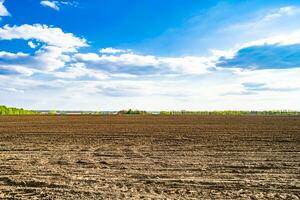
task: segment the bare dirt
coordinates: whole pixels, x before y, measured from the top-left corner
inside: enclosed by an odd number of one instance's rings
[[[300,199],[300,117],[278,117],[190,116],[23,116],[9,117],[0,117],[0,199]]]

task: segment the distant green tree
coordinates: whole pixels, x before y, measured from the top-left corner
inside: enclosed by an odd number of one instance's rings
[[[58,114],[57,111],[53,110],[51,111],[49,111],[48,114],[51,115],[57,115]]]
[[[1,105],[0,108],[0,115],[35,115],[39,114],[38,112],[27,110],[10,107],[7,107],[3,105]]]
[[[130,109],[128,110],[122,110],[118,112],[119,115],[123,115],[121,114],[126,115],[144,115],[149,114],[145,111],[137,110]]]

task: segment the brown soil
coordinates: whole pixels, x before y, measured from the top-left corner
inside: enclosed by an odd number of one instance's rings
[[[0,199],[300,199],[300,117],[270,117],[196,116],[18,116],[16,117],[0,117]]]

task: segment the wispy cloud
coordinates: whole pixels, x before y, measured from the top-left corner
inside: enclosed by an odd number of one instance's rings
[[[2,91],[12,93],[24,93],[24,90],[13,88],[1,88],[0,91]]]
[[[74,1],[60,1],[62,0],[58,1],[44,0],[40,2],[41,5],[47,7],[51,8],[58,11],[60,10],[61,6],[65,5],[69,6],[73,6],[76,7],[78,3]]]
[[[279,18],[285,16],[289,16],[296,15],[300,14],[300,8],[295,6],[284,6],[286,7],[281,7],[272,11],[264,17],[263,18],[262,20],[265,21],[272,20],[276,18]]]
[[[217,32],[223,35],[222,38],[233,42],[236,43],[231,46],[244,44],[244,47],[249,46],[268,44],[274,44],[279,43],[283,45],[299,43],[299,30],[300,24],[299,20],[300,14],[300,6],[287,5],[282,7],[270,9],[265,9],[258,12],[254,15],[246,20],[242,21],[237,20],[237,21],[230,24],[221,28]],[[231,40],[226,36],[234,38]]]
[[[46,7],[49,7],[55,10],[60,10],[59,5],[58,7],[58,2],[56,1],[50,1],[47,0],[39,2],[42,3],[40,4]]]
[[[248,92],[252,92],[250,91],[256,92],[267,91],[284,92],[299,91],[300,89],[300,87],[295,87],[297,86],[291,87],[275,87],[271,85],[269,87],[267,84],[261,83],[257,83],[253,82],[255,83],[243,83],[243,85]]]

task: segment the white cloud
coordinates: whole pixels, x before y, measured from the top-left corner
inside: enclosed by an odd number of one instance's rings
[[[8,92],[17,93],[23,93],[26,91],[14,88],[1,88],[0,91]]]
[[[259,70],[247,70],[235,71],[236,76],[237,75],[240,82],[254,83],[258,83],[263,84],[267,86],[274,89],[279,88],[293,88],[298,87],[300,90],[300,78],[298,75],[300,72],[300,68],[293,68],[291,69],[283,69],[279,70],[275,69]]]
[[[213,56],[217,58],[223,57],[229,59],[234,57],[239,48],[235,48],[237,49],[222,50],[212,49],[210,50]]]
[[[268,37],[240,44],[236,44],[233,48],[226,50],[220,50],[212,49],[211,52],[213,56],[217,60],[221,57],[228,59],[231,59],[235,57],[238,52],[242,49],[255,46],[275,45],[280,46],[299,44],[300,44],[300,28],[299,30],[295,30],[294,32],[287,33],[271,36],[273,37]]]
[[[252,18],[254,19],[244,22],[238,23],[234,23],[226,27],[224,27],[218,32],[222,33],[222,37],[226,42],[226,36],[229,36],[230,38],[234,38],[235,44],[228,48],[228,50],[220,51],[216,50],[212,50],[214,54],[218,54],[230,59],[234,57],[239,50],[245,48],[253,46],[270,45],[287,45],[300,44],[300,21],[298,20],[300,16],[300,7],[296,6],[285,6],[274,9],[269,9],[262,11]]]
[[[93,62],[97,64],[111,64],[119,66],[135,66],[139,67],[150,66],[155,66],[159,64],[157,59],[153,56],[132,54],[124,53],[126,54],[116,55],[100,55],[93,53],[89,53],[87,54],[76,54],[75,57],[80,60],[85,61],[89,61]]]
[[[81,77],[88,76],[86,77],[94,78],[98,80],[101,80],[108,79],[108,75],[105,74],[105,73],[98,70],[95,70],[87,68],[84,63],[74,63],[76,64],[71,64],[65,71],[55,72],[52,73],[52,75],[59,78],[68,79],[75,79]]]
[[[208,73],[208,69],[215,66],[216,61],[218,57],[212,56],[214,57],[158,57],[150,55],[141,55],[133,53],[121,53],[117,55],[100,55],[93,53],[79,53],[74,56],[76,61],[85,63],[89,66],[117,73],[133,73],[137,70],[145,68],[146,73],[148,69],[153,71],[147,73],[152,74],[150,73],[159,74],[173,74],[171,73],[180,74],[199,74]]]
[[[35,52],[34,55],[31,55],[23,53],[17,53],[3,52],[5,51],[0,52],[0,59],[1,57],[0,65],[19,65],[25,67],[29,69],[33,69],[45,71],[53,71],[57,69],[61,68],[65,66],[65,63],[70,61],[70,56],[63,53],[65,52],[61,49],[61,48],[53,46],[45,46]]]
[[[37,46],[37,44],[36,44],[31,41],[29,41],[28,44],[29,47],[35,49]]]
[[[109,48],[101,49],[99,52],[103,54],[88,53],[84,54],[80,53],[74,55],[76,61],[87,63],[87,66],[104,70],[114,73],[127,74],[131,74],[136,75],[135,72],[139,68],[145,68],[145,72],[152,67],[152,74],[203,74],[209,73],[211,68],[220,69],[216,66],[219,62],[221,57],[228,59],[234,58],[238,51],[244,48],[253,46],[270,45],[285,45],[300,44],[300,30],[294,30],[293,32],[274,34],[273,36],[248,42],[237,44],[234,47],[227,50],[223,50],[211,49],[211,56],[204,56],[168,57],[160,57],[149,55],[143,55],[137,54],[131,51],[119,49]],[[292,7],[285,7],[278,10],[282,14],[295,14],[300,9]],[[132,73],[129,73],[131,69]],[[148,74],[151,74],[149,70]]]
[[[15,39],[28,40],[28,44],[31,48],[35,48],[38,46],[30,40],[38,41],[42,43],[41,47],[35,51],[34,55],[30,55],[22,53],[17,53],[17,54],[6,52],[0,52],[0,56],[3,59],[0,64],[21,65],[28,68],[46,71],[53,71],[64,67],[66,63],[71,61],[71,54],[77,51],[78,48],[88,46],[86,40],[75,36],[71,33],[65,33],[59,28],[55,28],[44,25],[37,24],[33,25],[26,25],[14,26],[11,27],[7,25],[0,29],[0,40],[11,40]],[[41,45],[38,43],[39,47]]]
[[[65,5],[74,6],[75,8],[78,4],[78,2],[76,1],[61,1],[58,3]]]
[[[8,65],[0,64],[0,72],[4,70],[5,71],[7,72],[6,75],[16,75],[29,76],[33,75],[36,71],[37,70],[29,68],[19,65]],[[1,72],[0,74],[1,76]]]
[[[43,0],[39,3],[42,5],[46,7],[48,7],[58,11],[60,10],[61,6],[70,6],[77,7],[78,3],[79,2],[73,1],[63,1],[59,0],[55,1],[51,0]]]
[[[40,4],[46,7],[49,7],[55,10],[60,10],[59,5],[58,7],[58,2],[56,1],[51,1],[46,0],[39,2],[42,3]]]
[[[30,55],[20,52],[16,53],[12,53],[3,51],[0,51],[0,58],[4,59],[13,60],[11,59],[25,58],[29,56]]]
[[[34,63],[29,63],[28,67],[30,67],[31,64],[34,64],[34,66],[32,67],[48,71],[53,71],[64,67],[66,62],[69,62],[71,59],[69,55],[65,54],[64,55],[64,50],[58,47],[52,46],[46,46],[36,52],[35,56],[33,58],[33,62]]]
[[[270,12],[270,13],[265,16],[262,20],[264,21],[273,20],[273,19],[285,16],[290,16],[300,14],[300,8],[299,8],[295,6],[287,6],[283,7],[280,7],[280,8]]]
[[[165,58],[159,58],[160,66],[168,69],[172,72],[174,73],[185,74],[204,74],[209,73],[209,68],[214,68],[217,60],[213,57],[181,57],[175,58],[177,57],[171,58],[173,57]]]
[[[3,16],[9,16],[10,14],[4,5],[5,0],[0,0],[0,17]]]
[[[115,49],[117,48],[108,47],[110,48],[103,48],[99,50],[100,53],[105,54],[113,54],[131,52],[131,50]]]
[[[21,88],[26,91],[26,96],[14,96],[14,93],[1,96],[1,103],[9,102],[24,107],[39,109],[46,109],[111,110],[117,110],[129,108],[133,108],[151,110],[213,110],[236,109],[244,110],[287,109],[300,109],[298,101],[300,97],[299,91],[282,93],[279,91],[262,91],[249,95],[243,95],[242,92],[247,90],[243,87],[243,83],[248,82],[256,82],[269,85],[275,83],[279,77],[276,88],[282,83],[281,89],[294,83],[299,83],[299,69],[292,70],[256,71],[241,71],[242,74],[237,73],[226,75],[227,72],[218,72],[208,75],[203,78],[197,77],[193,78],[179,77],[175,79],[164,77],[154,80],[139,79],[119,80],[90,80],[82,79],[78,80],[70,79],[58,79],[51,81],[35,81],[15,78],[11,79],[0,79],[0,87],[5,86],[5,88]],[[290,83],[285,85],[286,79],[290,79]],[[222,95],[231,91],[232,95]],[[284,75],[279,79],[281,73]]]
[[[47,43],[48,45],[55,46],[59,47],[64,49],[64,51],[75,51],[77,48],[82,47],[88,46],[86,40],[81,38],[76,37],[71,33],[65,33],[59,28],[50,27],[46,25],[36,24],[32,25],[24,24],[25,25],[17,26],[12,26],[6,25],[2,28],[0,28],[0,40],[8,40],[17,39],[30,40],[34,39],[41,42]]]
[[[293,43],[292,41],[298,38],[300,25],[299,17],[300,17],[300,6],[286,6],[284,7],[280,7],[273,9],[262,9],[257,11],[251,12],[251,17],[244,18],[244,21],[242,16],[241,19],[226,25],[215,30],[212,34],[207,36],[207,39],[211,42],[210,49],[222,48],[222,50],[231,49],[235,51],[243,46],[256,45],[262,45],[265,43],[270,44],[281,43],[283,45],[289,43]],[[292,36],[292,38],[288,37]],[[256,43],[252,42],[255,41]]]
[[[241,48],[252,46],[261,45],[286,45],[299,44],[300,42],[300,30],[296,30],[296,31],[290,33],[280,34],[275,36],[262,39],[257,40],[250,42],[247,43],[241,46]]]

